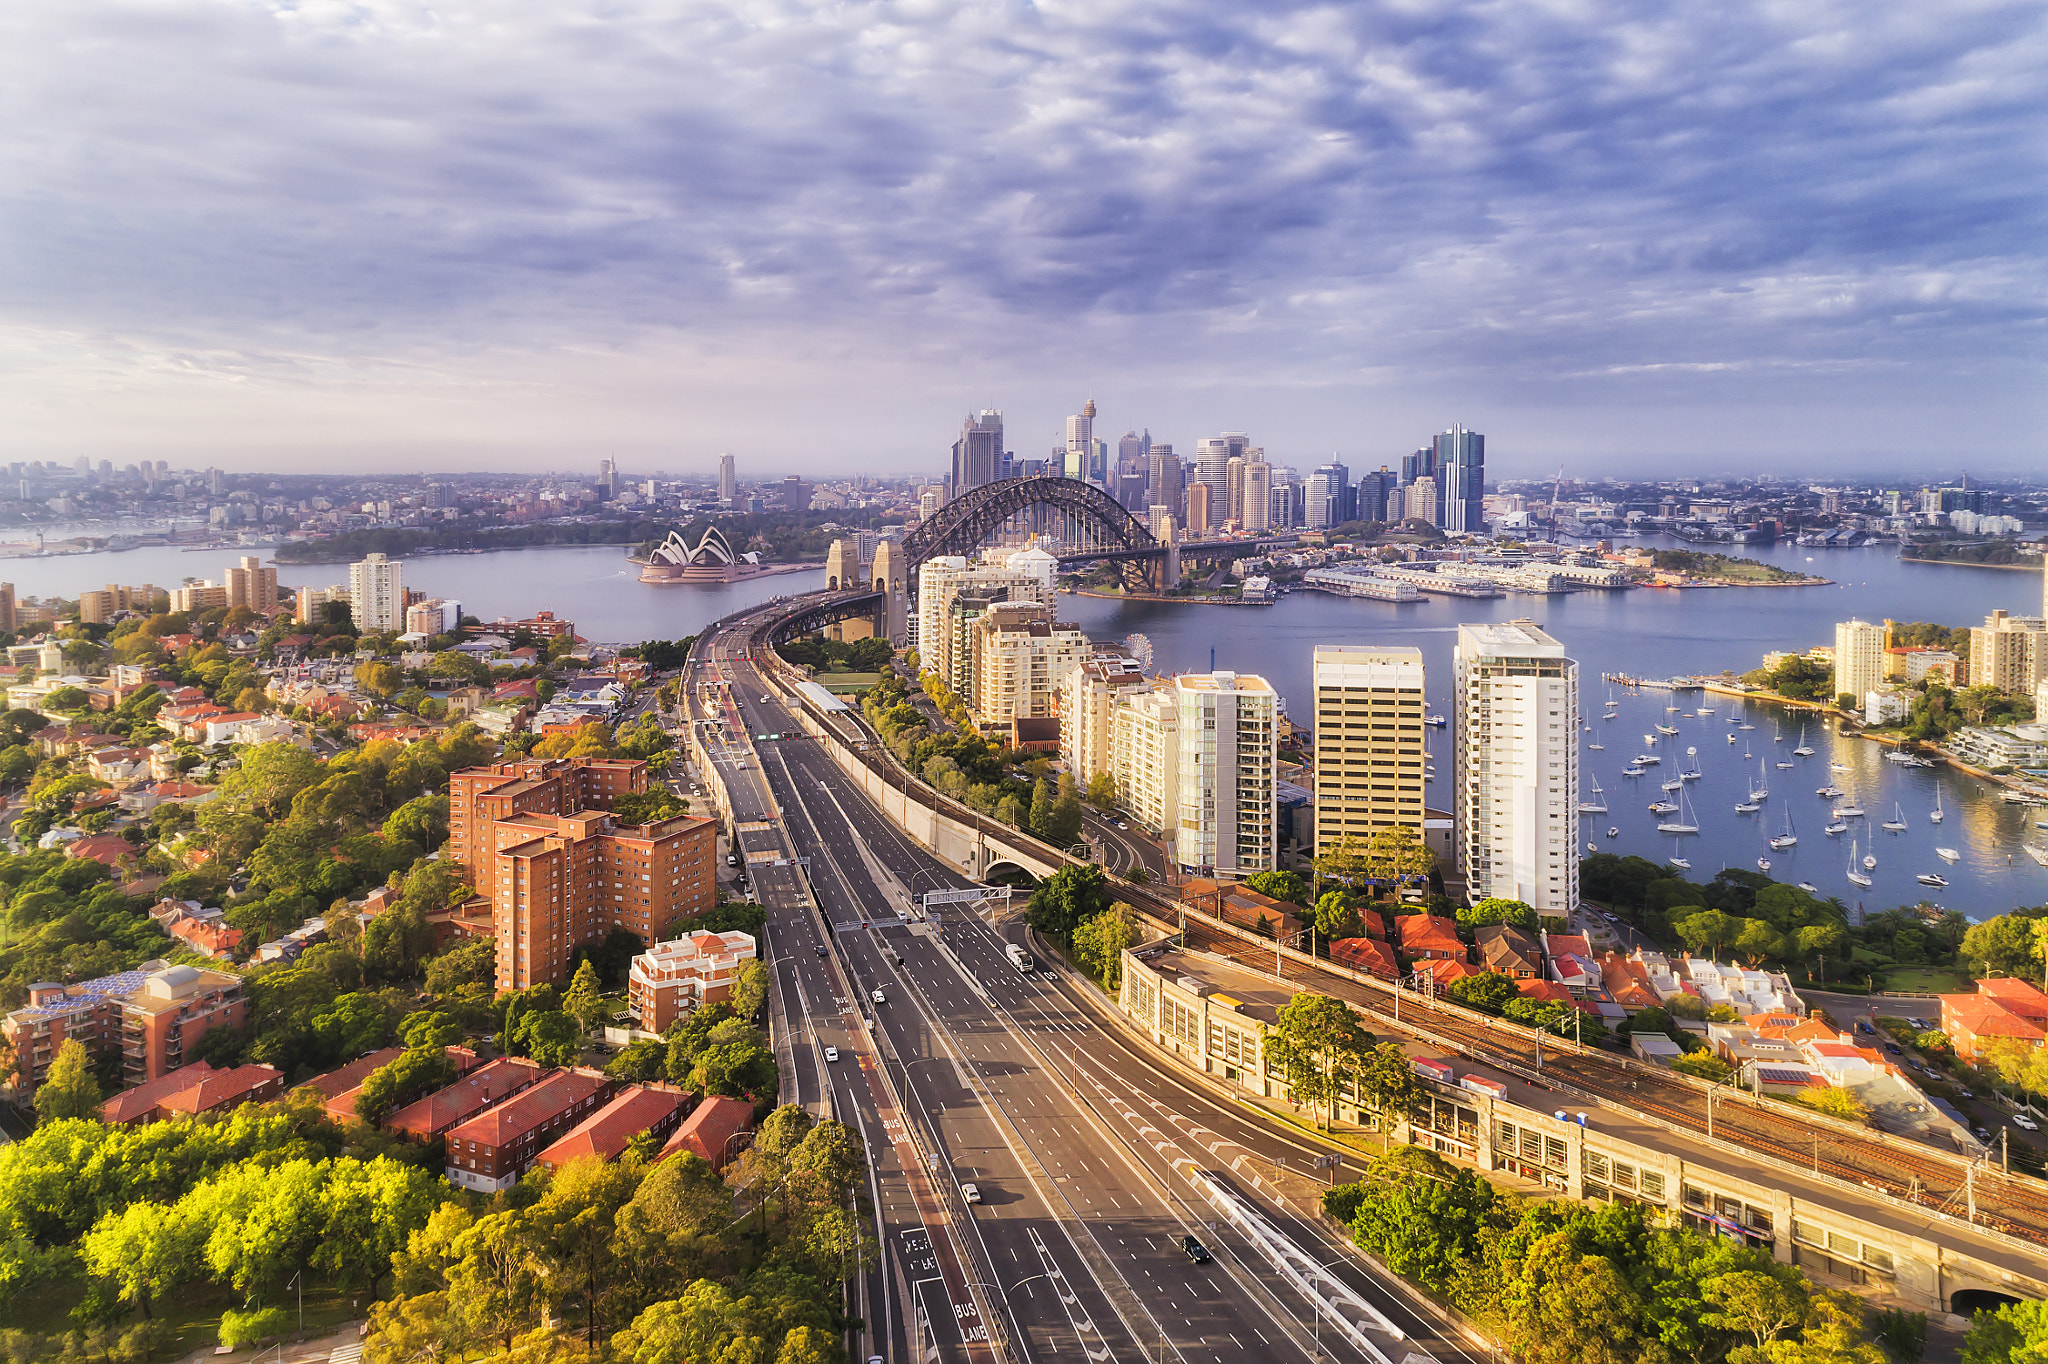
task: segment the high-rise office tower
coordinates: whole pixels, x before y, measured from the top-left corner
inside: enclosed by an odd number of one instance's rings
[[[1204,534],[1212,529],[1211,503],[1213,490],[1205,483],[1197,482],[1188,487],[1185,494],[1186,508],[1185,526],[1190,534]]]
[[[1149,430],[1142,436],[1134,432],[1126,432],[1119,442],[1117,455],[1116,472],[1119,476],[1136,473],[1142,475],[1149,473],[1148,457],[1150,443]]]
[[[1304,525],[1312,529],[1328,529],[1342,524],[1349,519],[1351,499],[1347,466],[1338,461],[1333,461],[1318,467],[1310,477],[1305,498]]]
[[[1195,480],[1211,488],[1211,512],[1220,520],[1228,504],[1228,465],[1231,457],[1244,458],[1250,447],[1248,435],[1241,432],[1225,432],[1217,437],[1204,439],[1197,443]]]
[[[1499,897],[1521,900],[1545,915],[1569,917],[1578,908],[1578,668],[1559,642],[1528,620],[1460,626],[1455,651],[1455,815],[1459,862],[1470,901]]]
[[[949,499],[955,499],[976,488],[998,480],[1001,475],[1004,437],[1003,416],[999,410],[984,410],[965,419],[961,434],[952,447],[952,469]]]
[[[358,631],[363,633],[402,630],[405,601],[400,563],[380,553],[371,553],[365,559],[350,565],[349,600],[353,621]]]
[[[1240,523],[1245,530],[1260,531],[1267,530],[1271,522],[1271,479],[1274,467],[1260,460],[1243,464],[1240,475]]]
[[[1140,471],[1119,473],[1115,479],[1114,493],[1120,505],[1135,515],[1143,513],[1150,504],[1146,475]]]
[[[1183,476],[1182,465],[1171,444],[1149,445],[1148,454],[1148,493],[1151,505],[1168,507],[1170,514],[1179,519],[1184,511]]]
[[[1379,829],[1401,824],[1422,832],[1426,762],[1424,715],[1424,665],[1420,649],[1404,646],[1318,646],[1313,650],[1315,845],[1319,856],[1348,834],[1361,850]]]
[[[1096,408],[1091,397],[1085,402],[1082,413],[1069,416],[1066,423],[1066,437],[1064,449],[1064,473],[1069,478],[1090,480],[1095,450],[1095,440],[1093,434],[1093,421],[1096,414]]]
[[[737,495],[736,465],[733,454],[722,452],[719,458],[718,477],[718,500],[721,506],[729,508],[734,506]]]
[[[1437,480],[1431,476],[1424,476],[1403,491],[1404,507],[1403,520],[1419,520],[1431,525],[1436,525],[1441,503],[1438,493]]]
[[[1389,490],[1395,486],[1395,477],[1384,465],[1379,470],[1362,473],[1355,486],[1354,496],[1356,520],[1373,522],[1387,522]]]
[[[1435,437],[1433,444],[1437,479],[1442,512],[1437,524],[1451,532],[1483,532],[1485,528],[1483,501],[1485,493],[1484,435],[1455,426]]]
[[[1399,487],[1406,488],[1422,477],[1433,476],[1436,471],[1434,445],[1419,450],[1402,458],[1400,472]]]
[[[617,469],[614,461],[608,458],[601,460],[598,481],[599,501],[612,501],[616,495]]]
[[[1185,868],[1203,875],[1238,876],[1274,869],[1276,862],[1276,768],[1277,764],[1276,693],[1262,677],[1228,672],[1180,675],[1174,683],[1178,715],[1179,822],[1175,834],[1175,859]]]
[[[1241,522],[1243,503],[1243,470],[1246,462],[1239,456],[1232,456],[1227,462],[1225,468],[1225,485],[1220,504],[1220,520],[1226,523]]]

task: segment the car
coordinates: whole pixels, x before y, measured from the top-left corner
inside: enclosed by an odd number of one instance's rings
[[[882,988],[876,988],[871,993],[872,1002],[878,1005],[887,1003],[884,992]]]
[[[1199,1240],[1190,1234],[1182,1238],[1182,1250],[1194,1264],[1206,1264],[1211,1262],[1211,1254]]]
[[[2013,1125],[2028,1131],[2039,1131],[2039,1123],[2026,1113],[2017,1113],[2012,1116],[2011,1121]]]
[[[1903,1051],[1897,1043],[1888,1041],[1884,1044],[1886,1051],[1894,1055],[1903,1055]]]
[[[1974,1127],[1973,1131],[1978,1138],[1982,1141],[1989,1144],[1993,1139],[1993,1134],[1985,1127],[1980,1124]]]
[[[982,1200],[982,1195],[977,1185],[973,1183],[963,1183],[960,1187],[960,1192],[964,1202],[970,1204],[980,1204]]]
[[[833,1046],[828,1046],[824,1048],[824,1054],[825,1060],[829,1063],[837,1062],[839,1058],[839,1054],[837,1048]]]
[[[1960,1088],[1958,1092],[1963,1099],[1974,1100],[1975,1096],[1973,1091],[1967,1088]]]
[[[815,949],[818,957],[822,959],[828,955],[828,950],[824,944],[818,944]]]

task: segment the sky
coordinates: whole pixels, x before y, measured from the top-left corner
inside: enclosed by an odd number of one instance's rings
[[[1090,395],[1105,437],[1140,428],[1184,451],[1220,429],[1249,431],[1276,463],[1389,463],[1456,421],[1487,434],[1490,475],[2046,471],[2048,6],[1867,0],[1316,4],[1095,0],[1019,3],[592,0],[16,0],[0,17],[0,457],[300,470],[625,469],[706,472],[729,450],[746,474],[936,471],[969,410],[1000,408],[1019,456],[1045,455]]]

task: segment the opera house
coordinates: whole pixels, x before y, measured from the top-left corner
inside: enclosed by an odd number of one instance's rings
[[[719,583],[736,581],[772,571],[761,563],[759,553],[737,553],[717,526],[707,526],[699,540],[692,546],[680,530],[672,530],[660,546],[655,549],[642,569],[639,580],[644,583]]]

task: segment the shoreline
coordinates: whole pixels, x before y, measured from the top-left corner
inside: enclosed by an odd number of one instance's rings
[[[1244,607],[1260,607],[1273,605],[1275,599],[1245,601],[1240,598],[1214,597],[1182,597],[1154,594],[1115,593],[1085,589],[1069,589],[1065,594],[1104,600],[1142,602],[1161,604],[1216,605]]]
[[[1897,559],[1904,564],[1913,564],[2007,571],[2017,571],[2032,574],[2040,574],[2044,572],[2043,564],[1991,564],[1944,558],[1930,558],[1900,554]]]
[[[1669,583],[1655,582],[1640,584],[1645,588],[1671,590],[1695,590],[1703,588],[1801,588],[1839,585],[1835,580],[1810,576],[1794,581],[1761,582],[1747,581],[1727,581],[1711,579],[1698,579],[1682,583]]]

